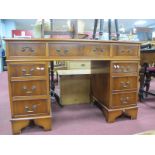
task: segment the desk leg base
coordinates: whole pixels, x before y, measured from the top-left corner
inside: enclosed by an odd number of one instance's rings
[[[35,119],[34,121],[35,125],[37,125],[43,127],[45,131],[48,131],[52,129],[52,122],[51,118],[45,118],[43,119]]]
[[[15,134],[20,134],[22,130],[23,129],[29,126],[30,125],[30,121],[33,121],[35,125],[41,126],[45,131],[51,130],[52,128],[52,122],[51,118],[37,118],[35,119],[20,120],[13,120],[11,121],[12,125],[12,133]]]
[[[21,120],[17,121],[12,121],[12,133],[15,134],[20,134],[22,129],[27,127],[28,125],[29,127],[30,120]]]
[[[120,111],[108,111],[107,109],[103,108],[103,112],[105,116],[105,118],[108,123],[112,123],[116,121],[114,120],[123,113]]]
[[[106,108],[103,108],[102,110],[105,116],[105,118],[108,123],[112,123],[115,122],[116,118],[117,118],[123,114],[129,116],[132,120],[137,118],[137,115],[138,109],[136,106],[135,108],[123,109],[115,110],[111,110],[110,108],[110,110]]]
[[[137,119],[138,108],[136,107],[137,108],[127,109],[126,109],[124,114],[131,117],[132,121],[133,119]]]

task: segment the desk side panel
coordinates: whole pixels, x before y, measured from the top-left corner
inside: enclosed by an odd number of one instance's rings
[[[96,98],[100,103],[108,107],[109,106],[110,98],[110,62],[108,61],[91,61],[91,86],[92,96]]]

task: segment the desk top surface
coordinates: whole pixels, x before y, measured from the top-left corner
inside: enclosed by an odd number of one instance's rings
[[[39,38],[25,39],[26,38],[22,39],[15,38],[11,39],[7,39],[7,38],[3,40],[8,41],[44,41],[49,42],[47,41],[60,42],[66,42],[64,41],[71,42],[96,42],[111,43],[121,43],[136,44],[141,44],[140,42],[132,41],[122,41],[108,40],[97,40],[83,39],[61,39],[47,38]]]

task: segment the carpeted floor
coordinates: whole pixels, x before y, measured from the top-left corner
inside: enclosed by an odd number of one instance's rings
[[[23,130],[21,134],[26,135],[126,135],[140,133],[149,130],[155,130],[155,97],[150,97],[143,103],[138,103],[139,108],[137,120],[131,120],[126,117],[121,117],[117,119],[115,123],[110,124],[106,123],[106,122],[102,113],[96,106],[88,104],[78,105],[65,106],[62,110],[56,103],[52,103],[53,131],[43,131],[42,128],[36,126],[34,127],[28,127]],[[12,134],[11,130],[10,115],[10,109],[8,91],[8,87],[7,72],[2,72],[4,73],[0,73],[0,135],[8,135]],[[155,88],[155,81],[153,81],[151,89]]]

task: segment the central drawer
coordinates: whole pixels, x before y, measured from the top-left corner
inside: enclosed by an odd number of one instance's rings
[[[113,91],[126,90],[128,90],[135,89],[136,91],[137,87],[137,76],[129,76],[125,77],[113,77],[112,80]]]
[[[35,76],[45,76],[46,74],[46,70],[45,66],[46,68],[45,64],[10,64],[11,69],[10,70],[10,76],[13,77],[20,77]]]
[[[67,65],[67,69],[90,69],[91,67],[91,62],[89,61],[68,61],[66,63]]]
[[[8,49],[8,56],[13,57],[19,57],[17,58],[28,56],[29,58],[37,56],[46,56],[46,44],[44,43],[29,43],[21,42],[18,42],[14,43],[7,43],[9,44]]]
[[[110,108],[118,108],[134,105],[136,105],[137,101],[137,94],[138,93],[134,92],[123,93],[125,92],[122,93],[112,94],[112,102],[110,106],[112,107]]]
[[[81,44],[75,43],[49,43],[48,47],[49,49],[49,56],[83,56],[83,46]]]
[[[110,56],[110,44],[105,44],[101,43],[103,44],[85,44],[84,47],[85,56]]]
[[[46,100],[27,100],[25,101],[14,101],[13,104],[13,116],[16,117],[22,115],[32,115],[36,114],[34,115],[41,114],[49,114],[50,112],[48,106],[48,101]]]
[[[12,95],[15,96],[27,96],[42,95],[46,95],[48,94],[47,89],[47,82],[44,80],[38,80],[36,81],[16,81],[12,82],[12,86],[11,84],[12,90]]]

